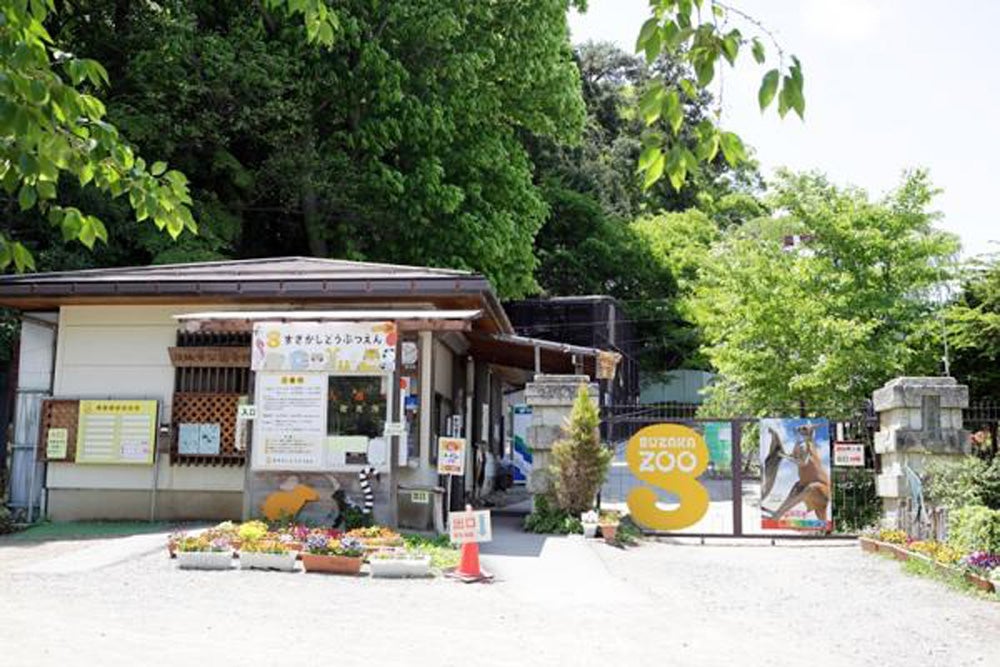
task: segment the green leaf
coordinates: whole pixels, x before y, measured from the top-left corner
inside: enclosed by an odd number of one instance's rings
[[[648,88],[640,98],[639,107],[640,114],[647,125],[651,125],[659,119],[662,113],[663,101],[666,92],[661,82],[657,81]]]
[[[56,196],[56,188],[55,183],[48,181],[39,181],[36,185],[37,193],[39,198],[46,200],[54,199]]]
[[[654,34],[658,32],[659,23],[658,19],[654,16],[645,21],[640,30],[636,43],[635,52],[644,52],[646,48],[646,43]]]
[[[778,69],[773,69],[766,73],[762,80],[758,95],[759,105],[762,112],[770,105],[774,98],[778,85],[780,75]]]
[[[96,232],[91,222],[90,223],[91,218],[89,216],[83,219],[79,232],[78,237],[82,244],[92,251],[96,238]]]
[[[24,211],[31,209],[35,204],[37,200],[36,188],[26,183],[21,186],[18,197],[18,200],[21,210]]]
[[[157,161],[152,164],[150,170],[150,174],[153,176],[158,177],[165,173],[167,168],[167,163],[162,161]]]
[[[698,86],[703,88],[707,87],[714,77],[715,72],[714,59],[714,54],[704,54],[694,60],[694,65]]]
[[[736,59],[738,55],[739,47],[742,38],[740,32],[734,29],[721,40],[721,47],[723,55],[731,66],[735,64]]]
[[[698,92],[696,88],[694,83],[689,79],[685,79],[680,80],[680,86],[687,96],[692,100],[698,99]]]
[[[657,154],[649,165],[645,171],[644,188],[648,189],[658,181],[662,176],[665,165],[665,157],[662,152],[658,150]]]
[[[19,242],[12,242],[11,248],[16,271],[20,273],[26,270],[35,270],[35,264],[34,259],[30,251],[23,245]]]
[[[646,170],[658,157],[662,155],[662,149],[657,145],[650,145],[644,149],[640,155],[638,162],[638,168],[642,171]]]
[[[752,41],[752,47],[751,49],[754,60],[759,64],[763,64],[766,58],[764,45],[756,36]]]
[[[746,154],[744,146],[739,136],[732,132],[723,132],[720,136],[720,146],[727,163],[733,168],[746,159]]]
[[[673,133],[677,135],[683,123],[684,118],[682,106],[679,99],[678,91],[674,90],[668,93],[666,97],[665,111],[666,119],[670,126]]]

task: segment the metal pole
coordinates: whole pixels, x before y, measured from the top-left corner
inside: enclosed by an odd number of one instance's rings
[[[390,526],[394,528],[398,527],[398,506],[399,492],[398,483],[399,457],[402,444],[400,435],[391,435],[390,443],[389,500],[388,517]],[[399,425],[402,421],[400,393],[399,388],[402,376],[402,340],[398,333],[395,347],[395,366],[392,376],[389,394],[391,400],[392,422]],[[396,327],[398,332],[398,321]]]
[[[741,450],[742,440],[742,422],[735,421],[730,423],[732,429],[731,452],[731,459],[733,510],[733,535],[738,537],[743,535],[742,476],[742,454]]]

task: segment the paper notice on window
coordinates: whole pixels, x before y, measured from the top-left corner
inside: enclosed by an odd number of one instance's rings
[[[254,434],[253,465],[255,469],[291,471],[323,470],[325,463],[327,428],[327,375],[319,373],[278,373],[260,372],[256,378],[256,394],[257,415]]]

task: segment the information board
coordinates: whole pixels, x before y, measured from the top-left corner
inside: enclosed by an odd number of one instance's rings
[[[157,400],[80,400],[79,405],[78,430],[75,462],[82,464],[115,464],[152,465],[156,440]]]
[[[341,375],[358,374],[366,375],[391,373],[395,367],[397,335],[396,326],[393,322],[258,322],[254,324],[251,367],[255,371],[323,371]]]
[[[304,471],[324,469],[327,435],[327,375],[319,373],[263,373],[256,376],[256,396],[257,416],[254,422],[253,468],[263,470]]]
[[[834,443],[834,466],[839,467],[864,467],[865,463],[865,457],[864,444],[860,442],[853,442],[841,441]]]
[[[475,542],[487,542],[492,540],[491,521],[491,516],[488,510],[476,511],[454,512],[449,513],[449,532],[452,543],[461,544]]]

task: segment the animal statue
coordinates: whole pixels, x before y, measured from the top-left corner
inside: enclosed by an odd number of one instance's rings
[[[362,470],[358,473],[359,481],[363,496],[363,513],[369,515],[372,513],[374,505],[374,493],[371,483],[372,478],[378,479],[379,475],[374,468],[367,468]]]
[[[312,487],[297,483],[297,478],[291,478],[295,480],[294,485],[285,484],[266,498],[261,506],[262,513],[269,521],[276,521],[293,518],[299,513],[306,503],[318,500],[320,495]],[[291,487],[286,489],[286,485]]]
[[[771,449],[765,461],[765,474],[764,487],[770,492],[777,474],[778,463],[784,458],[793,461],[798,469],[798,481],[793,485],[785,499],[777,509],[768,510],[774,520],[781,519],[790,509],[802,503],[820,519],[826,522],[830,499],[830,480],[819,451],[815,443],[815,425],[809,424],[798,427],[797,432],[800,438],[790,455],[785,452],[777,432],[771,430]],[[776,461],[769,475],[768,469],[773,453]]]

